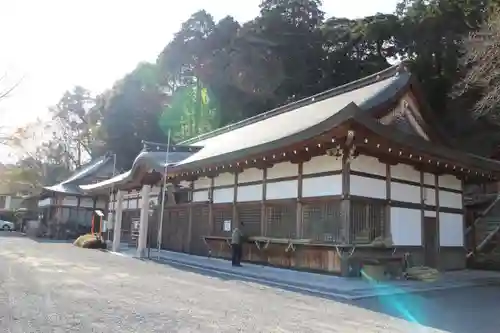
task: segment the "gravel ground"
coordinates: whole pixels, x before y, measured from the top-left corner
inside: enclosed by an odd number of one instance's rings
[[[497,316],[483,317],[474,331],[461,331],[465,326],[458,323],[472,306],[465,306],[465,312],[455,314],[456,320],[449,313],[444,294],[429,295],[419,304],[429,308],[429,318],[421,315],[416,317],[401,309],[409,306],[398,302],[411,303],[413,313],[419,303],[413,298],[366,300],[351,304],[286,291],[251,283],[211,276],[206,276],[172,267],[115,255],[94,250],[78,249],[69,244],[38,242],[11,234],[0,234],[0,332],[183,332],[296,332],[300,333],[315,332],[367,333],[378,332],[456,332],[498,332],[499,322],[495,322]],[[458,330],[451,330],[439,320],[434,320],[434,327],[444,327],[443,331],[410,323],[424,318],[431,323],[430,317],[446,318],[456,324]],[[493,305],[500,294],[499,290],[495,288],[496,296],[490,290],[482,292],[490,296]],[[441,311],[448,317],[436,316],[436,309],[445,306]],[[465,299],[453,299],[455,308],[461,301]],[[495,324],[490,331],[485,325]],[[406,317],[409,321],[398,318],[394,315]],[[383,314],[380,309],[392,315]]]

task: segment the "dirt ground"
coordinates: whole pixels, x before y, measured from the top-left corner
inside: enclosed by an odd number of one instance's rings
[[[64,243],[39,242],[13,234],[2,233],[0,239],[0,332],[24,333],[33,332],[289,332],[305,333],[310,332],[332,333],[411,332],[495,333],[500,325],[500,318],[497,305],[500,298],[500,288],[494,286],[437,293],[368,299],[350,303],[310,296],[247,282],[202,274],[156,263],[118,256],[95,250],[80,249]]]

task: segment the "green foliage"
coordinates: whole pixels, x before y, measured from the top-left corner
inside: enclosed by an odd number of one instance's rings
[[[452,137],[472,141],[484,124],[470,116],[470,110],[482,95],[481,89],[465,96],[449,96],[452,89],[463,77],[467,70],[461,60],[466,51],[464,39],[483,25],[490,6],[498,0],[402,0],[393,13],[379,14],[357,19],[324,16],[321,0],[262,0],[260,6],[260,14],[252,20],[241,24],[228,16],[217,22],[204,9],[190,16],[159,55],[155,64],[143,63],[119,81],[109,90],[95,97],[80,86],[66,93],[54,109],[54,119],[58,121],[61,129],[52,139],[50,151],[57,152],[67,169],[81,162],[82,155],[94,156],[110,151],[117,153],[119,170],[128,168],[142,147],[141,140],[166,142],[169,129],[175,143],[211,130],[261,113],[278,106],[360,78],[385,68],[397,60],[408,60],[422,84],[425,95]],[[490,138],[489,147],[495,146],[500,138],[489,134],[482,141]],[[497,126],[486,122],[490,134]]]
[[[125,169],[129,167],[142,148],[142,140],[161,142],[166,141],[166,137],[159,125],[159,118],[164,109],[167,97],[158,82],[158,75],[156,71],[156,64],[142,63],[132,72],[119,81],[115,85],[105,98],[106,102],[102,106],[102,129],[105,134],[105,143],[102,150],[117,153],[117,164],[119,168]]]
[[[193,84],[180,87],[173,93],[169,100],[169,104],[164,109],[159,121],[160,128],[167,134],[170,129],[173,142],[182,141],[213,130],[219,127],[217,104],[216,100],[210,97],[209,89],[204,87],[200,81]]]

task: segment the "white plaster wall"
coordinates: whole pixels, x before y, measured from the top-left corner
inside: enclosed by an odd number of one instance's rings
[[[391,207],[390,211],[391,217],[390,227],[392,239],[394,245],[405,246],[422,246],[422,235],[421,210]]]
[[[424,216],[427,217],[437,217],[437,215],[436,211],[433,211],[428,210],[424,211]]]
[[[263,179],[263,170],[262,170],[255,168],[251,168],[243,171],[242,173],[238,174],[238,182],[239,184],[257,181],[262,181]]]
[[[382,176],[386,176],[386,164],[380,162],[377,158],[363,155],[360,155],[352,161],[350,166],[351,170]]]
[[[393,200],[414,203],[420,203],[420,187],[418,186],[409,185],[396,182],[391,182],[391,200]]]
[[[420,172],[414,169],[412,166],[404,164],[397,164],[399,165],[391,166],[391,178],[399,179],[404,180],[420,183]]]
[[[124,194],[124,199],[128,199],[140,197],[141,195],[140,191],[132,191],[129,193]]]
[[[123,200],[122,204],[122,208],[125,209],[127,209],[128,205],[128,200]]]
[[[5,197],[5,209],[11,209],[12,196],[8,195],[6,196]]]
[[[80,201],[80,207],[84,207],[91,208],[93,207],[93,199],[89,198],[81,198]]]
[[[302,179],[302,197],[316,197],[334,195],[340,195],[342,192],[342,175],[332,175],[328,176],[309,178]]]
[[[138,200],[136,199],[129,200],[128,209],[136,209],[140,208],[140,203],[142,202],[142,198]]]
[[[440,187],[452,189],[457,190],[462,190],[462,187],[461,180],[452,175],[441,175],[438,180],[439,184]]]
[[[234,185],[235,179],[235,175],[231,173],[223,173],[214,178],[214,186],[221,186]]]
[[[193,183],[193,188],[196,189],[202,189],[209,188],[211,183],[211,180],[208,178],[202,178],[195,180]]]
[[[464,237],[463,214],[441,213],[439,215],[439,236],[440,246],[446,247],[447,246],[458,246],[460,247],[464,245]]]
[[[213,195],[213,202],[216,203],[232,203],[234,199],[234,188],[225,188],[221,189],[215,189]]]
[[[462,194],[446,191],[440,189],[439,192],[439,201],[440,207],[454,208],[461,209],[463,208],[462,198]]]
[[[435,175],[433,174],[428,173],[424,173],[424,184],[428,185],[432,185],[435,186]]]
[[[435,206],[436,204],[436,193],[435,189],[428,188],[424,188],[424,203],[427,205]]]
[[[208,190],[204,190],[204,191],[193,192],[193,197],[192,201],[195,202],[204,202],[209,201],[209,192]]]
[[[64,197],[62,203],[62,205],[68,206],[72,206],[76,207],[78,203],[78,199],[75,197]]]
[[[158,195],[161,191],[161,186],[152,186],[150,193],[150,195]],[[189,186],[189,182],[184,182],[187,183],[188,183],[188,187]]]
[[[191,182],[187,181],[180,181],[179,184],[180,187],[183,188],[190,188]],[[159,193],[160,187],[157,192],[154,193]],[[153,190],[152,191],[153,193]]]
[[[270,183],[266,184],[267,188],[266,189],[266,199],[271,200],[284,199],[293,198],[297,198],[298,194],[298,180],[291,180],[289,181],[283,181],[274,183]]]
[[[321,155],[323,156],[318,156],[314,157],[309,161],[303,163],[303,174],[313,174],[325,172],[335,171],[342,170],[342,162],[340,158],[338,160],[336,157],[325,155]]]
[[[351,195],[368,197],[373,198],[386,199],[386,184],[385,180],[376,179],[370,178],[354,175],[350,175],[350,193]]]
[[[289,162],[285,162],[276,164],[271,168],[267,169],[267,179],[273,179],[287,177],[297,176],[298,174],[298,164],[293,164]]]
[[[97,200],[96,203],[96,208],[103,209],[105,209],[106,205],[106,201],[104,200]]]
[[[237,191],[237,201],[240,202],[257,201],[261,201],[263,197],[263,191],[262,184],[259,184],[255,185],[238,186]]]
[[[42,200],[39,200],[38,203],[38,207],[44,207],[48,206],[52,204],[52,198],[46,198]]]

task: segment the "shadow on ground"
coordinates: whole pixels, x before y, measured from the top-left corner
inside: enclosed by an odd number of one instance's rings
[[[47,243],[62,244],[67,243],[71,244],[75,240],[58,240],[46,238],[32,237],[28,236],[25,234],[20,232],[14,231],[8,232],[4,231],[0,231],[0,237],[15,237],[19,238],[23,237],[28,238],[33,241],[39,243]]]
[[[399,294],[388,296],[375,297],[351,301],[328,296],[318,292],[301,290],[292,286],[276,285],[272,282],[259,281],[239,275],[230,275],[226,273],[190,267],[170,262],[160,261],[162,265],[184,271],[220,279],[226,281],[239,281],[272,287],[338,302],[403,319],[410,322],[418,323],[424,326],[439,329],[445,332],[456,333],[492,333],[499,332],[500,322],[499,299],[500,301],[500,285],[494,285],[420,293],[421,294]],[[26,237],[18,233],[0,232],[0,237]],[[49,244],[60,244],[60,242],[42,239],[32,241]],[[145,260],[149,264],[154,265],[158,263]],[[374,290],[382,285],[373,284]],[[427,332],[424,327],[417,332]],[[244,274],[245,267],[240,268]],[[229,268],[231,262],[227,262]]]
[[[499,301],[500,297],[500,285],[494,285],[418,293],[397,294],[388,296],[373,297],[351,301],[325,295],[317,292],[298,289],[291,286],[276,285],[271,282],[258,281],[242,276],[231,276],[223,272],[217,272],[195,268],[169,262],[159,261],[163,265],[188,272],[217,278],[223,280],[250,282],[308,295],[363,308],[372,311],[385,314],[411,322],[453,333],[493,333],[499,331],[500,323]],[[373,284],[374,289],[381,288],[381,284]],[[244,271],[245,267],[240,268]]]

